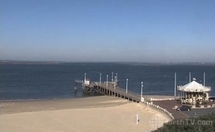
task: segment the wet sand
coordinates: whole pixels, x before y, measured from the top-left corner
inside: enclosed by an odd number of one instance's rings
[[[162,126],[164,122],[169,121],[169,118],[155,110],[150,108],[143,104],[139,103],[130,102],[124,99],[106,96],[101,96],[97,97],[93,97],[76,99],[66,99],[46,100],[24,101],[0,101],[0,131],[3,132],[70,132],[68,131],[76,132],[132,132],[147,132],[155,129]],[[136,113],[139,117],[139,124],[136,124]]]

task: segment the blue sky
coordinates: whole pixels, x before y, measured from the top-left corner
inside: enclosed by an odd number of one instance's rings
[[[215,0],[1,0],[0,30],[0,59],[15,60],[52,61],[128,61],[151,62],[215,62]]]

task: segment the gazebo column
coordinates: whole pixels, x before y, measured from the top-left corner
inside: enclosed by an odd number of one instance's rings
[[[192,104],[193,104],[193,100],[194,96],[193,96],[192,92],[190,92],[189,103]]]
[[[209,97],[209,96],[208,92],[204,93],[206,94],[205,100],[208,101]]]
[[[185,92],[184,93],[184,101],[185,99],[187,104],[187,94],[189,93]]]
[[[193,97],[192,99],[192,103],[195,107],[196,103],[196,97]]]

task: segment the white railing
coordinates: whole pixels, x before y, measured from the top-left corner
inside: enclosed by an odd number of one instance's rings
[[[171,113],[165,109],[157,105],[156,105],[151,102],[142,101],[144,102],[141,103],[147,104],[146,105],[151,107],[152,108],[153,108],[162,112],[166,115],[172,120],[174,120],[174,118],[172,114],[173,113]]]

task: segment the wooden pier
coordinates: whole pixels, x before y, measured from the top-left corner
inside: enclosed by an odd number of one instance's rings
[[[126,99],[130,101],[138,102],[138,104],[141,100],[141,94],[139,94],[123,89],[119,87],[117,82],[116,81],[112,82],[90,82],[89,80],[89,82],[85,80],[86,81],[80,81],[76,80],[75,82],[77,86],[77,83],[82,83],[82,91],[86,93],[90,93],[95,92],[106,95],[111,96],[113,96]],[[75,88],[77,87],[76,85]]]
[[[172,121],[174,118],[172,114],[170,112],[163,108],[157,105],[153,104],[152,99],[151,97],[143,96],[143,82],[141,82],[141,94],[136,93],[129,91],[128,92],[128,87],[127,82],[128,84],[128,79],[126,79],[126,88],[124,89],[119,87],[118,84],[117,78],[109,82],[108,81],[108,75],[107,77],[107,81],[103,82],[101,82],[101,73],[100,76],[100,81],[98,82],[89,82],[91,81],[86,79],[86,73],[85,75],[85,79],[83,80],[75,80],[75,83],[74,90],[77,90],[77,86],[78,84],[82,84],[82,91],[86,93],[92,93],[94,92],[110,96],[127,99],[127,100],[139,103],[143,103],[148,106],[154,109],[156,109],[167,115]]]

